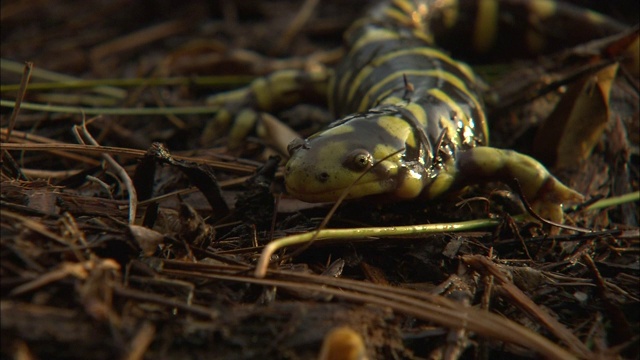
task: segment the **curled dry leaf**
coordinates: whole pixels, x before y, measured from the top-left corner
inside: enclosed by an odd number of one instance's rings
[[[568,168],[573,167],[589,157],[594,147],[599,141],[608,121],[609,115],[609,95],[618,67],[617,63],[606,67],[591,75],[585,76],[569,86],[567,91],[551,114],[545,121],[539,130],[534,141],[534,149],[537,157],[558,168]]]

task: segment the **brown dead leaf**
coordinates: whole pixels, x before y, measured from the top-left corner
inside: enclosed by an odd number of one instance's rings
[[[572,168],[589,157],[593,148],[599,141],[608,121],[609,115],[609,97],[612,84],[618,68],[618,63],[606,67],[592,75],[586,76],[571,85],[554,110],[541,126],[534,141],[534,150],[536,157],[557,168]]]

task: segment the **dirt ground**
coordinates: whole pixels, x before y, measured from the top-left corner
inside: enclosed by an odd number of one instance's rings
[[[374,359],[422,359],[633,358],[640,356],[640,234],[638,205],[640,138],[639,79],[622,65],[609,85],[599,56],[548,57],[479,65],[475,69],[487,80],[487,102],[493,146],[512,148],[540,158],[568,185],[585,195],[585,202],[567,208],[566,224],[589,232],[553,228],[515,216],[525,211],[515,191],[501,184],[485,184],[434,202],[347,201],[330,214],[330,205],[308,205],[283,194],[281,163],[254,132],[241,145],[230,148],[226,132],[219,138],[210,136],[210,124],[216,110],[205,104],[208,95],[242,87],[255,78],[283,69],[304,69],[312,63],[330,67],[339,59],[343,32],[369,5],[366,0],[288,1],[100,1],[28,0],[0,2],[2,75],[1,139],[2,143],[0,273],[1,359],[314,359],[322,350],[348,348]],[[470,222],[477,227],[454,231],[452,226],[396,237],[357,235],[344,239],[329,238],[264,253],[271,241],[323,227],[334,229]],[[325,104],[311,102],[273,113],[305,137],[332,120]],[[591,3],[621,21],[637,21],[638,3],[620,1],[617,7]],[[587,113],[592,122],[542,124],[557,104],[562,114]],[[586,47],[602,54],[638,34],[632,31],[625,38]],[[561,95],[575,91],[592,95],[610,88],[608,102]],[[593,139],[593,151],[562,151],[586,136]],[[260,265],[269,265],[265,276],[255,276]]]

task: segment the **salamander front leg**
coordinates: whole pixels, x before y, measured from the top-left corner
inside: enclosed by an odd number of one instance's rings
[[[569,202],[579,202],[583,200],[583,196],[563,184],[557,179],[538,161],[526,155],[510,150],[487,147],[478,147],[468,150],[459,152],[456,157],[456,165],[457,169],[456,182],[460,185],[466,185],[480,180],[489,181],[501,181],[513,187],[514,179],[518,180],[523,193],[535,212],[543,218],[559,223],[563,222],[562,204]]]
[[[247,135],[253,130],[259,117],[257,112],[270,112],[288,107],[304,100],[308,101],[314,98],[326,99],[326,88],[330,72],[324,67],[319,66],[311,70],[283,70],[275,72],[265,77],[258,78],[246,87],[213,95],[207,99],[207,104],[221,108],[212,121],[208,123],[200,142],[206,144],[228,133],[229,137],[229,146],[233,148],[239,146]]]

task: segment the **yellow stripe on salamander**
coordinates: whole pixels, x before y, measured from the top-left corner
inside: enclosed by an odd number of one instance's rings
[[[477,16],[475,20],[475,30],[473,36],[473,43],[475,48],[478,53],[485,53],[490,49],[496,38],[498,29],[497,27],[498,21],[497,21],[499,5],[497,0],[483,0],[478,2],[478,9]]]
[[[474,77],[469,68],[462,66],[456,61],[453,60],[442,52],[432,48],[424,47],[412,48],[393,52],[376,58],[368,65],[361,70],[356,77],[349,88],[349,92],[347,96],[347,102],[351,102],[362,81],[372,73],[377,67],[394,58],[406,55],[415,55],[424,56],[425,60],[435,58],[452,66],[455,67],[465,75],[469,81],[473,81]],[[462,87],[466,89],[466,85]]]
[[[354,127],[348,124],[343,124],[343,125],[330,128],[326,129],[326,130],[311,136],[309,139],[313,138],[315,136],[321,136],[325,137],[332,136],[349,133],[353,133],[355,131]],[[334,155],[335,157],[335,152]]]
[[[427,125],[427,115],[422,106],[414,103],[409,103],[405,108],[410,111],[417,120],[424,129]]]
[[[429,94],[440,100],[448,106],[455,114],[458,118],[458,120],[463,122],[464,126],[466,127],[470,126],[470,122],[466,114],[458,104],[445,93],[439,89],[434,88],[427,91]],[[457,131],[459,127],[450,119],[440,119],[441,126],[448,129],[448,135],[450,139],[455,139],[457,136]]]
[[[383,116],[377,119],[377,124],[382,128],[387,131],[390,135],[396,138],[406,142],[409,146],[413,147],[417,147],[417,146],[411,125],[404,120],[400,118],[393,116]],[[374,158],[383,158],[376,156],[374,153]],[[396,151],[397,149],[390,152]]]
[[[392,3],[397,7],[389,7],[384,10],[385,16],[410,29],[418,30],[414,34],[415,38],[420,38],[424,40],[429,44],[433,44],[433,37],[429,34],[426,20],[427,8],[426,4],[421,4],[417,8],[415,3],[408,1],[399,0]]]
[[[349,79],[351,79],[352,75],[353,72],[351,70],[347,70],[342,74],[341,75],[340,83],[338,88],[336,90],[336,88],[332,86],[331,89],[335,89],[337,92],[336,96],[338,100],[338,103],[341,103],[345,104],[343,100],[345,96],[344,94],[344,90]],[[331,112],[336,110],[335,105],[333,102],[330,105]],[[329,96],[330,99],[333,96]]]
[[[423,107],[415,103],[407,103],[407,101],[397,97],[391,97],[384,100],[381,104],[401,106],[409,110],[423,127],[427,127],[427,115]],[[449,97],[445,93],[438,89],[432,89],[427,92],[429,93],[445,103],[456,113],[460,113],[463,110]],[[438,119],[440,127],[447,130],[447,134],[451,140],[457,136],[458,128],[454,122],[451,119],[442,117],[443,118]],[[407,141],[408,145],[415,147],[415,141],[419,140],[414,136],[411,142]],[[470,122],[465,118],[458,119],[465,122],[465,129],[471,129],[467,126]],[[486,126],[486,122],[482,123],[487,127]],[[455,106],[451,106],[452,103]]]
[[[413,23],[412,22],[411,18],[407,16],[407,14],[400,10],[398,10],[391,8],[389,8],[385,10],[385,12],[386,16],[405,26],[409,28],[411,28]]]
[[[540,0],[530,2],[529,7],[530,12],[528,21],[534,26],[528,26],[525,36],[525,40],[530,51],[537,52],[542,52],[546,44],[545,36],[537,30],[542,21],[554,15],[557,7],[555,1],[544,1]]]
[[[377,144],[374,148],[372,155],[374,159],[382,159],[386,158],[385,162],[389,162],[396,163],[400,162],[402,155],[401,153],[397,153],[398,149],[386,144]],[[388,167],[389,171],[388,175],[393,176],[397,174],[397,167]],[[387,158],[387,157],[395,153],[397,154]]]
[[[431,69],[427,70],[408,70],[398,71],[389,75],[368,90],[361,100],[357,110],[361,112],[368,110],[372,94],[376,92],[381,88],[390,82],[404,75],[429,76],[439,79],[437,80],[448,82],[469,97],[474,102],[474,106],[481,107],[475,98],[469,91],[464,82],[454,75],[440,69]],[[450,102],[455,103],[455,102],[447,96]]]
[[[405,0],[395,0],[391,3],[395,6],[401,9],[404,14],[411,14],[414,10],[415,12],[415,8],[414,4],[409,1]]]
[[[457,0],[444,0],[438,3],[443,17],[443,23],[445,27],[449,29],[453,27],[457,23],[459,15],[458,2]]]
[[[368,30],[365,34],[358,39],[350,49],[350,53],[355,53],[359,51],[364,46],[370,43],[379,41],[395,39],[395,40],[400,39],[400,35],[396,32],[392,30],[384,28],[374,28]]]
[[[354,43],[349,52],[349,54],[358,53],[361,48],[371,43],[389,40],[396,40],[400,38],[400,36],[397,32],[384,28],[376,28],[369,30]],[[347,88],[347,83],[351,78],[351,71],[342,75],[338,89],[337,97],[341,99],[345,98],[344,90]]]

